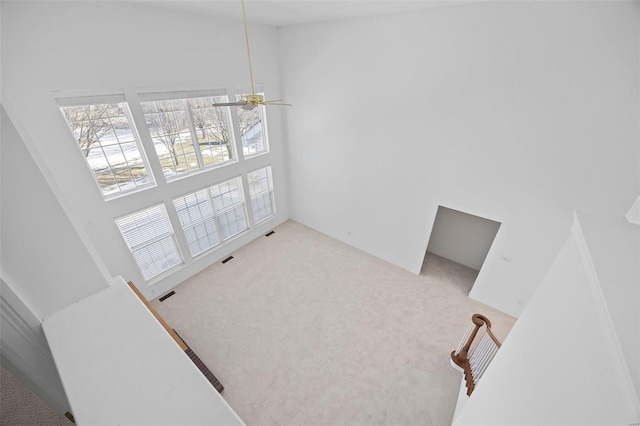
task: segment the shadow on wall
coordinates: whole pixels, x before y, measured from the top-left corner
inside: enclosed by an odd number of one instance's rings
[[[448,259],[473,270],[477,273],[481,268],[498,231],[502,223],[445,207],[439,206],[431,233],[422,269],[423,274],[430,272],[429,268],[435,268],[437,264],[432,255],[436,255]],[[471,291],[470,287],[467,294]]]

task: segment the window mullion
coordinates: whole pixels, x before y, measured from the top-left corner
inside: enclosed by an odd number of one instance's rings
[[[243,174],[242,177],[244,197],[245,200],[249,200],[249,206],[251,206],[251,202],[252,198],[250,192],[247,174]],[[245,204],[245,211],[248,215],[249,223],[253,229],[254,225],[255,227],[255,222],[253,212],[253,208],[247,208]]]
[[[200,169],[204,169],[204,163],[200,149],[200,145],[198,141],[197,134],[194,123],[193,116],[188,100],[184,98],[186,112],[189,123],[190,130],[195,153]]]
[[[194,227],[201,224],[205,223],[206,221],[212,219],[209,217],[204,217],[204,218],[193,221],[187,224],[184,224],[181,226],[186,227]]]
[[[166,178],[164,181],[159,177],[164,177],[164,173],[159,159],[157,155],[151,155],[151,153],[155,153],[155,147],[152,136],[136,92],[134,91],[127,91],[126,95],[129,105],[129,113],[132,120],[136,127],[140,142],[142,146],[147,163],[148,164],[156,185],[161,186],[166,182]]]
[[[264,190],[258,193],[253,194],[251,197],[251,199],[253,199],[257,198],[266,194],[272,193],[273,191],[273,190],[269,188],[266,190]]]
[[[208,199],[208,200],[211,206],[213,215],[213,220],[216,234],[218,235],[220,241],[224,241],[222,230],[219,220],[218,212],[215,207],[211,193],[211,189],[210,188],[206,191]]]
[[[137,251],[144,247],[152,244],[167,238],[167,237],[171,237],[172,233],[168,232],[167,233],[157,236],[149,240],[144,241],[144,242],[132,247],[131,246],[131,251]]]
[[[231,121],[231,129],[232,135],[229,136],[233,138],[233,142],[236,147],[236,157],[238,161],[242,161],[245,159],[244,152],[242,145],[240,130],[239,119],[237,109],[239,107],[229,107],[229,114]],[[227,95],[230,102],[235,101],[236,97],[235,91],[230,91],[232,92]]]

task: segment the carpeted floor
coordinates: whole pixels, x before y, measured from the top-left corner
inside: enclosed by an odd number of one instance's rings
[[[52,426],[67,426],[72,424],[64,415],[57,412],[48,404],[41,399],[2,366],[0,380],[0,426],[7,426],[43,425]]]
[[[452,422],[461,376],[449,366],[449,354],[457,346],[474,312],[483,313],[491,319],[498,337],[505,337],[516,319],[469,299],[467,295],[478,272],[437,256],[428,254],[421,276],[417,276],[289,220],[276,228],[273,235],[256,240],[234,253],[231,261],[214,265],[175,288],[176,294],[162,302],[152,302],[163,317],[178,332],[225,386],[224,397],[248,425],[444,425]]]

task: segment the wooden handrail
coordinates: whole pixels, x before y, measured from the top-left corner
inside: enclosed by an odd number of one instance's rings
[[[491,322],[488,318],[481,314],[474,314],[471,320],[475,327],[460,352],[456,354],[456,351],[452,351],[451,356],[454,363],[463,369],[468,357],[468,353],[471,346],[479,330],[483,325],[487,325],[487,330],[490,330],[491,326]],[[491,333],[490,336],[494,336]]]
[[[474,314],[471,320],[473,327],[471,331],[471,324],[465,336],[469,336],[459,352],[457,349],[451,352],[451,359],[454,364],[461,368],[464,374],[467,390],[467,395],[471,395],[479,376],[475,376],[470,361],[470,352],[473,342],[482,326],[486,326],[485,336],[487,334],[498,349],[502,346],[500,342],[491,330],[491,323],[488,318],[481,314]],[[488,363],[484,363],[479,374],[481,375]],[[496,349],[493,350],[492,356]]]
[[[150,312],[158,321],[190,359],[217,391],[221,393],[225,388],[204,363],[187,344],[177,333],[176,331],[169,326],[139,290],[132,282],[128,282],[129,286],[136,295]]]
[[[151,313],[159,322],[163,327],[171,336],[180,347],[183,351],[187,351],[189,348],[176,333],[164,320],[155,309],[147,300],[144,296],[135,285],[134,283],[128,282],[129,287],[131,288],[136,295],[144,304]]]

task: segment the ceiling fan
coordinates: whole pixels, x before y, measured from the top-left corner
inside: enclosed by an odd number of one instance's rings
[[[291,104],[284,103],[282,100],[275,100],[271,101],[265,100],[263,95],[257,94],[255,92],[254,80],[253,75],[250,49],[245,8],[245,1],[241,0],[244,29],[248,61],[251,86],[251,95],[244,96],[244,99],[236,102],[220,103],[214,103],[213,106],[239,106],[246,110],[252,110],[258,106],[274,105],[291,106]]]

